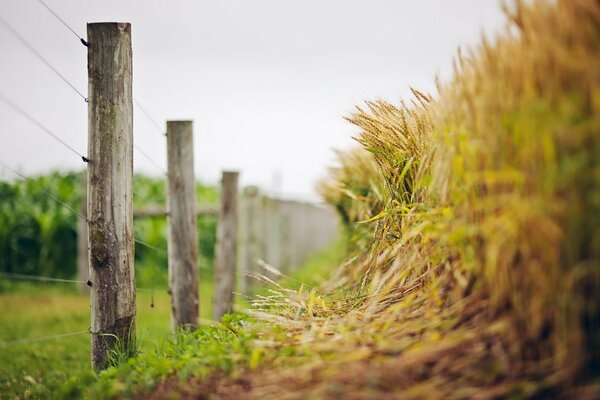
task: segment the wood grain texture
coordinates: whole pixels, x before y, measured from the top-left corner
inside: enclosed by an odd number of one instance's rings
[[[89,261],[88,232],[88,222],[82,218],[78,218],[77,229],[77,279],[81,281],[86,281],[90,278]],[[84,188],[81,203],[80,212],[82,216],[87,216],[87,177],[85,174],[81,182]],[[81,284],[79,288],[80,292],[85,293],[89,293],[89,286]]]
[[[217,236],[215,260],[215,288],[214,315],[216,320],[220,320],[223,315],[232,311],[233,299],[233,293],[235,286],[235,274],[237,259],[237,233],[238,211],[238,172],[223,172],[221,185],[220,202],[221,206],[217,231]]]
[[[164,217],[168,215],[167,209],[159,206],[149,206],[142,209],[134,209],[134,218],[145,218]],[[196,215],[212,215],[216,216],[219,214],[219,210],[218,206],[214,205],[197,205],[195,209]]]
[[[135,326],[136,304],[134,265],[133,211],[132,202],[133,150],[132,56],[131,41],[131,26],[127,23],[93,23],[87,25],[89,98],[88,109],[88,155],[90,159],[88,166],[88,182],[89,258],[92,286],[91,291],[91,330],[95,333],[91,339],[92,366],[97,370],[107,368],[107,351],[118,343],[126,352],[135,346]]]
[[[240,243],[238,268],[239,274],[238,281],[240,285],[238,290],[245,295],[249,295],[256,287],[256,281],[247,275],[256,272],[256,260],[261,257],[261,250],[260,246],[262,234],[261,223],[261,199],[258,188],[254,186],[250,186],[243,189],[242,200],[239,209],[239,237]]]
[[[196,214],[196,197],[193,154],[193,126],[192,121],[167,121],[168,195],[168,244],[169,282],[171,294],[171,325],[173,329],[183,327],[194,329],[198,326],[199,305],[198,282],[199,278],[198,267],[198,238]]]

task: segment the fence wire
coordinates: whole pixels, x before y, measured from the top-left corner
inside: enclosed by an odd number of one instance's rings
[[[38,0],[39,3],[45,8],[58,20],[70,31],[78,38],[83,45],[87,47],[88,45],[87,41],[81,36],[69,25],[52,9],[43,1],[42,0]]]
[[[31,338],[27,338],[11,340],[0,341],[0,348],[5,348],[14,346],[31,344],[43,342],[62,338],[82,335],[85,334],[90,334],[89,330],[84,331],[68,333],[52,335],[41,337]]]
[[[58,142],[75,154],[79,156],[85,163],[89,162],[89,159],[74,148],[62,139],[56,134],[36,119],[30,114],[21,107],[14,102],[7,96],[4,93],[0,92],[0,100],[10,107],[26,119],[46,133],[56,141]]]
[[[164,131],[158,123],[153,119],[151,115],[140,103],[135,97],[133,100],[135,104],[145,116],[157,130],[161,135],[165,135]]]
[[[22,36],[17,29],[13,27],[10,23],[0,16],[0,24],[4,26],[18,41],[30,51],[51,70],[62,80],[75,92],[87,102],[87,97],[80,91],[60,72],[48,61],[46,59],[41,53]]]

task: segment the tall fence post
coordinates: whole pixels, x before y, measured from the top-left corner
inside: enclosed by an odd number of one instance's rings
[[[88,245],[88,222],[82,218],[79,218],[77,228],[77,275],[79,281],[87,281],[90,276],[88,253],[89,252]],[[81,180],[81,184],[83,188],[83,193],[81,201],[80,212],[82,216],[87,216],[87,178],[84,173]],[[79,288],[82,293],[89,293],[88,286],[84,285],[80,285]]]
[[[88,156],[90,160],[88,166],[88,188],[89,254],[91,289],[91,359],[93,368],[100,371],[109,365],[108,351],[118,345],[124,352],[131,352],[135,347],[135,317],[136,313],[134,263],[133,209],[132,202],[133,150],[132,60],[130,23],[93,23],[87,25],[88,49]]]
[[[221,205],[217,230],[215,278],[215,290],[214,311],[215,319],[220,320],[223,315],[232,311],[233,299],[233,294],[235,283],[235,273],[237,258],[237,233],[238,211],[238,182],[239,172],[224,172],[222,176],[220,199]]]
[[[167,121],[168,193],[168,256],[169,284],[171,295],[171,325],[173,329],[181,327],[195,329],[198,324],[199,309],[198,278],[198,237],[195,205],[196,201],[196,187],[194,175],[193,148],[193,121]]]

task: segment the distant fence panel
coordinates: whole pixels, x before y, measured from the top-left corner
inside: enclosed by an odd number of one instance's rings
[[[260,194],[256,188],[250,187],[245,189],[240,201],[239,240],[239,250],[238,267],[240,283],[239,290],[246,294],[256,287],[256,280],[245,275],[258,272],[264,273],[257,263],[257,259],[261,259],[285,273],[293,272],[307,259],[333,242],[339,233],[339,218],[336,212],[331,207],[323,205],[297,201],[272,198]]]

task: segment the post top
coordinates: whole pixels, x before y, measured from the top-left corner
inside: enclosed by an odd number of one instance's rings
[[[89,26],[108,25],[117,25],[120,27],[130,27],[131,25],[131,23],[127,22],[90,22],[86,24]]]
[[[131,35],[131,24],[128,22],[94,22],[92,23],[87,23],[87,28],[88,36],[92,34],[102,34],[99,32],[114,32],[123,33],[127,35]]]

